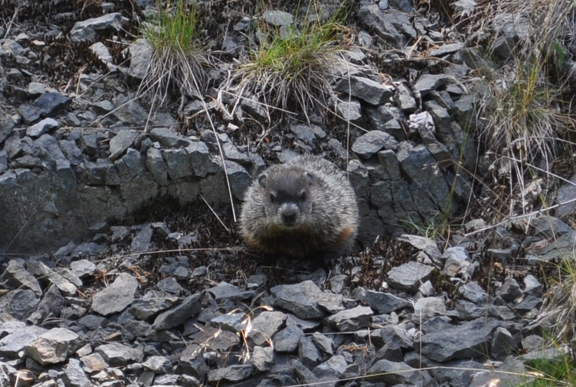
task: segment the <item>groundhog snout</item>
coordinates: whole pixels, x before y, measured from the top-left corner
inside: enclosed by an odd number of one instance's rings
[[[294,203],[284,203],[280,208],[280,214],[282,221],[285,225],[292,225],[297,222],[300,211],[299,207]]]

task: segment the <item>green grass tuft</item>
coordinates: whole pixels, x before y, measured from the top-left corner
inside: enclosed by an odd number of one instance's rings
[[[258,44],[248,55],[244,63],[240,65],[232,83],[235,90],[241,90],[241,96],[256,95],[266,108],[279,108],[285,112],[297,110],[301,112],[308,118],[311,112],[324,116],[332,90],[330,83],[330,70],[340,59],[341,47],[340,43],[343,27],[337,22],[345,16],[344,8],[340,8],[328,21],[322,22],[318,15],[304,17],[299,29],[270,27],[263,22],[259,24]]]
[[[159,1],[157,5],[158,12],[152,20],[145,24],[142,32],[143,36],[150,44],[153,50],[152,58],[143,81],[140,85],[138,95],[151,97],[153,106],[159,106],[164,104],[173,90],[180,95],[194,96],[200,99],[205,88],[206,80],[205,69],[209,63],[200,43],[200,23],[201,17],[195,5],[190,5],[184,0],[177,0],[173,2],[168,1],[164,7]]]

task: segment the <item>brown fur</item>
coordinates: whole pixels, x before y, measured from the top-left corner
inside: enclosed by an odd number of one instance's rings
[[[286,255],[296,257],[309,257],[320,254],[347,252],[354,245],[357,234],[358,220],[358,210],[355,194],[345,174],[333,164],[321,158],[307,155],[284,164],[271,167],[256,179],[246,193],[240,220],[241,224],[240,231],[246,245],[251,249],[261,253],[276,255]]]

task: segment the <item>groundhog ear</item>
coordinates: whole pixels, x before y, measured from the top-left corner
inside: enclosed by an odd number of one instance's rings
[[[305,173],[308,183],[310,184],[308,185],[312,185],[314,181],[314,178],[312,174],[308,172]]]
[[[264,186],[266,182],[267,176],[266,174],[263,174],[259,176],[257,180],[260,185]]]

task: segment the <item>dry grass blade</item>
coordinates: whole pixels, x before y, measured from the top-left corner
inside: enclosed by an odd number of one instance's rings
[[[500,0],[490,4],[493,9],[487,28],[493,32],[491,47],[492,52],[505,41],[511,53],[511,60],[494,74],[494,78],[486,83],[486,88],[480,99],[480,109],[486,119],[481,131],[481,136],[491,149],[501,153],[524,161],[533,162],[540,157],[550,161],[556,154],[556,140],[568,131],[574,129],[574,119],[563,110],[562,85],[554,84],[549,76],[563,60],[562,53],[565,49],[561,44],[568,33],[566,22],[574,6],[573,1],[563,0]],[[517,38],[516,42],[507,35],[511,30]]]

